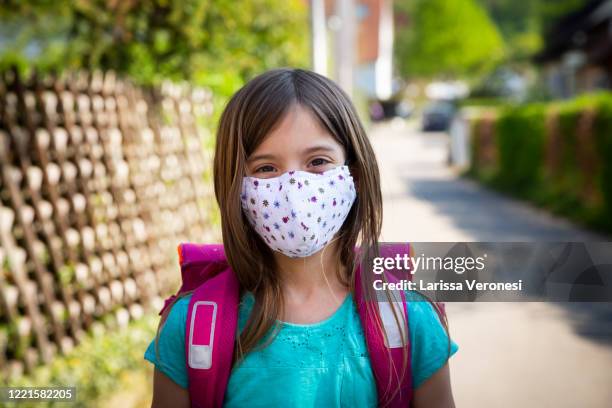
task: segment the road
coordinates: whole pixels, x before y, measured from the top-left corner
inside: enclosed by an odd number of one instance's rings
[[[457,407],[603,407],[612,407],[612,304],[607,304],[530,303],[448,303],[447,308],[451,335],[460,348],[450,361],[453,389]],[[462,179],[446,164],[448,139],[445,134],[421,134],[415,124],[400,121],[373,126],[369,133],[376,151],[381,171],[384,203],[383,241],[436,242],[447,241],[611,241],[610,237],[594,234],[527,204],[491,191],[470,180]]]

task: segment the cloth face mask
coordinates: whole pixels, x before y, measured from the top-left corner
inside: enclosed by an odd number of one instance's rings
[[[272,249],[290,257],[303,257],[311,255],[324,247],[341,227],[349,213],[356,196],[353,179],[347,166],[343,165],[321,173],[312,173],[304,171],[290,171],[274,178],[263,179],[247,176],[243,178],[241,201],[243,210],[250,224],[268,245]]]

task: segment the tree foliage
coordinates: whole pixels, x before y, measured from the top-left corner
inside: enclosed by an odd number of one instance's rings
[[[409,17],[406,25],[397,29],[395,46],[397,63],[400,73],[407,76],[434,77],[438,76],[455,77],[476,77],[486,72],[503,58],[505,50],[502,38],[496,26],[491,20],[485,10],[474,0],[415,0],[409,2],[404,0],[396,2],[396,11]]]
[[[298,0],[255,0],[246,2],[229,0],[56,0],[51,2],[42,0],[22,1],[14,0],[1,3],[0,8],[1,27],[0,38],[4,37],[4,45],[0,44],[0,55],[4,64],[16,61],[43,69],[94,68],[113,69],[130,77],[141,84],[154,84],[164,79],[185,80],[215,88],[222,93],[229,94],[243,81],[265,69],[284,65],[305,66],[308,62],[308,20],[306,4]]]
[[[487,9],[492,18],[498,26],[508,45],[510,60],[523,60],[527,59],[540,49],[543,44],[543,37],[545,33],[556,20],[566,14],[573,11],[587,3],[588,0],[477,0],[481,5]]]
[[[405,76],[418,76],[422,77],[449,76],[477,77],[500,62],[529,62],[532,56],[542,48],[547,30],[561,17],[585,5],[589,0],[396,0],[396,11],[400,18],[407,23],[398,25],[395,45],[397,62],[400,73]]]

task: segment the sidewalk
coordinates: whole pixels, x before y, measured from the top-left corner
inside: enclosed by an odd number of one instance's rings
[[[454,396],[458,407],[612,407],[612,304],[488,303],[449,303],[447,307],[452,338],[459,344],[459,352],[450,360]],[[447,151],[445,134],[421,134],[412,123],[396,122],[374,126],[369,132],[377,154],[382,178],[384,201],[383,241],[611,241],[610,237],[591,233],[524,203],[485,189],[473,181],[458,178],[446,165]]]

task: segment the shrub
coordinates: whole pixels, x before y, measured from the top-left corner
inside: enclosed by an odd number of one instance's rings
[[[494,154],[482,155],[491,143],[482,134],[482,128],[485,118],[475,118],[472,129],[472,162],[468,174],[493,187],[544,206],[553,211],[567,216],[597,229],[612,231],[612,150],[612,93],[602,93],[579,97],[573,100],[545,104],[535,103],[499,109],[495,125]],[[491,157],[496,160],[492,164]]]
[[[15,387],[25,387],[76,386],[76,402],[69,406],[80,407],[94,407],[103,405],[101,401],[109,399],[111,395],[124,387],[126,379],[131,375],[150,376],[151,366],[142,359],[147,346],[155,334],[158,318],[153,312],[140,319],[129,323],[127,327],[120,328],[112,324],[107,327],[99,326],[85,337],[78,346],[67,355],[56,357],[49,365],[38,367],[32,374],[18,378],[10,379],[7,385]],[[66,403],[54,402],[21,402],[14,406],[21,408],[34,407],[66,406]],[[136,393],[140,390],[130,390],[131,393]]]
[[[494,182],[503,189],[513,191],[522,196],[528,196],[540,182],[542,177],[541,170],[541,164],[543,160],[543,149],[545,136],[544,127],[544,117],[545,111],[543,105],[530,105],[526,107],[514,107],[506,109],[501,115],[496,125],[496,141],[499,160],[498,170]]]
[[[603,203],[601,215],[598,219],[606,229],[612,230],[612,97],[605,98],[601,98],[598,107],[594,125],[596,148],[600,155],[601,171],[599,182],[599,187],[602,193]]]

